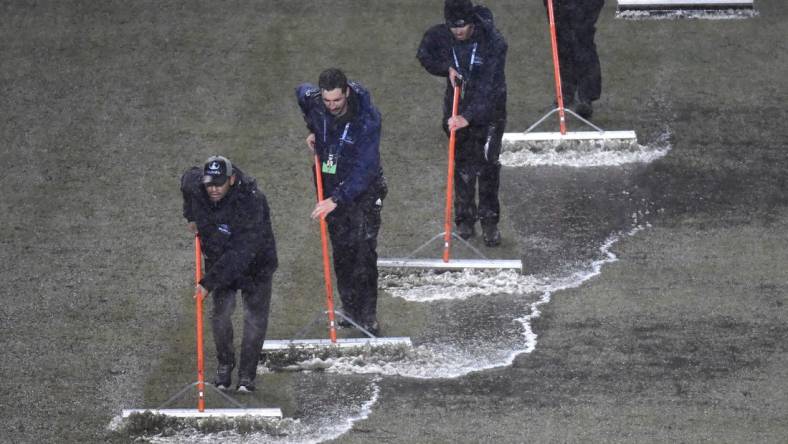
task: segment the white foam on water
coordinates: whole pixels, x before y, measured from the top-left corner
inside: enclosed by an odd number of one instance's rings
[[[380,392],[379,383],[380,377],[376,376],[369,381],[363,392],[366,399],[354,399],[344,403],[330,402],[323,398],[315,400],[310,398],[300,399],[299,409],[306,412],[303,417],[298,419],[286,418],[279,420],[271,420],[276,430],[275,434],[262,432],[242,433],[232,430],[215,433],[201,433],[195,430],[187,430],[175,433],[171,436],[145,436],[146,442],[166,444],[211,443],[255,443],[310,444],[335,439],[351,430],[354,424],[368,418],[379,398]],[[122,424],[123,420],[120,416],[113,418],[109,428],[116,431]],[[329,393],[329,399],[336,398],[337,393]],[[311,400],[314,405],[307,405]]]
[[[759,16],[759,12],[754,9],[731,9],[709,10],[680,10],[663,11],[631,10],[616,11],[616,18],[631,20],[667,20],[688,19],[711,20],[726,20],[747,19]]]
[[[462,300],[472,297],[504,293],[509,294],[525,294],[535,292],[549,284],[542,278],[530,275],[524,276],[514,270],[473,270],[467,269],[460,271],[439,272],[434,271],[411,272],[407,274],[389,273],[383,273],[379,278],[379,284],[380,288],[395,297],[401,298],[411,302],[432,302],[442,300]]]
[[[540,166],[567,166],[580,168],[584,167],[617,166],[634,163],[648,163],[663,157],[669,152],[671,147],[667,142],[669,134],[664,134],[655,144],[641,145],[634,143],[621,144],[611,143],[599,143],[591,142],[575,143],[560,149],[554,146],[549,142],[542,143],[539,147],[524,148],[518,147],[519,143],[504,147],[499,159],[502,165],[509,167]]]
[[[397,360],[385,355],[351,356],[329,359],[321,363],[321,368],[330,373],[396,375],[424,379],[460,377],[472,372],[511,365],[518,355],[531,352],[537,347],[537,334],[533,331],[532,322],[541,315],[539,307],[549,302],[554,293],[565,289],[576,288],[600,274],[604,266],[617,260],[616,256],[609,250],[624,235],[633,235],[644,227],[638,226],[626,233],[611,236],[599,248],[602,257],[559,276],[547,277],[522,276],[509,270],[494,272],[466,271],[461,273],[454,273],[459,282],[425,273],[428,277],[426,284],[420,288],[418,284],[425,276],[418,277],[407,286],[398,287],[397,296],[407,300],[424,303],[449,305],[472,301],[472,297],[484,296],[484,303],[494,313],[502,300],[520,310],[498,313],[498,317],[478,325],[471,331],[464,331],[463,327],[446,324],[436,325],[436,337],[430,338],[414,347],[410,352],[397,355]],[[462,293],[447,304],[446,299],[456,287],[463,287],[479,273],[489,285],[476,285],[476,293]],[[438,281],[446,284],[449,289],[441,289]],[[479,308],[473,305],[468,311]]]

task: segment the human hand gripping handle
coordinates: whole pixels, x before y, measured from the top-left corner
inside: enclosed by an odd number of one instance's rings
[[[450,131],[456,131],[463,128],[468,127],[469,123],[462,115],[458,115],[449,118],[447,122],[448,127]]]
[[[312,219],[316,220],[319,218],[323,218],[334,210],[338,205],[330,198],[319,201],[316,205],[311,215]]]
[[[309,149],[311,154],[314,155],[315,153],[315,135],[314,133],[310,133],[307,137],[306,139],[306,143]]]
[[[449,67],[449,79],[451,83],[452,87],[456,87],[459,83],[460,86],[463,79],[462,75],[458,72],[456,71],[454,67]]]
[[[322,199],[322,192],[314,209],[311,214],[311,218],[315,220],[323,218],[334,210],[338,205],[330,198],[326,199]],[[315,152],[315,137],[314,133],[310,133],[306,140],[307,144],[311,151],[314,157],[316,166],[319,165],[319,159]],[[316,173],[319,173],[319,167],[316,167]]]
[[[455,111],[453,114],[447,121],[447,124],[449,131],[456,131],[463,128],[467,127],[470,123],[462,115],[458,115]],[[453,67],[449,67],[449,78],[451,82],[453,88],[462,88],[463,78]]]

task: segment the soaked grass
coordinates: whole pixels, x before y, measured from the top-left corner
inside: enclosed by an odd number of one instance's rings
[[[126,418],[121,426],[110,434],[109,438],[118,441],[128,438],[135,439],[142,439],[155,437],[160,438],[173,437],[177,435],[191,435],[195,434],[208,435],[229,432],[240,435],[247,435],[261,433],[272,436],[285,436],[284,425],[290,421],[265,418],[244,417],[232,418],[181,418],[147,411],[142,413],[135,413]]]

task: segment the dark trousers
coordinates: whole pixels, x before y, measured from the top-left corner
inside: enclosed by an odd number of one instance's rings
[[[267,328],[268,319],[272,288],[272,280],[269,278],[261,282],[255,283],[241,292],[244,306],[244,316],[243,335],[241,344],[240,363],[238,373],[239,377],[247,377],[254,380]],[[220,365],[235,365],[235,356],[233,344],[233,329],[231,316],[235,309],[237,290],[220,289],[212,292],[213,306],[211,320],[218,361]]]
[[[502,120],[490,125],[481,127],[467,127],[457,132],[455,151],[455,158],[454,189],[455,195],[454,202],[455,224],[467,223],[472,225],[479,219],[483,226],[495,225],[499,222],[500,214],[500,205],[498,196],[501,166],[499,160],[502,139],[506,122]],[[478,181],[478,207],[475,197]]]
[[[553,0],[555,16],[562,91],[565,102],[570,103],[574,100],[575,93],[581,102],[590,102],[600,98],[602,84],[600,63],[594,39],[596,30],[595,24],[604,5],[604,0]]]
[[[381,223],[382,200],[385,195],[385,182],[382,191],[376,186],[374,190],[364,194],[357,202],[341,205],[327,216],[327,220],[333,252],[333,261],[339,295],[342,302],[342,310],[355,321],[367,327],[377,320],[377,291],[378,287],[377,252],[377,237]]]

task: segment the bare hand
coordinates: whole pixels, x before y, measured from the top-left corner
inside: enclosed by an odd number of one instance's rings
[[[192,234],[197,236],[198,232],[197,226],[195,222],[188,222],[187,226],[187,230]]]
[[[315,149],[315,135],[314,133],[310,133],[307,137],[306,139],[306,143],[312,154],[314,155]]]
[[[458,78],[462,81],[462,77],[453,67],[449,67],[449,77],[452,87],[456,87],[456,79]]]
[[[459,115],[454,117],[449,118],[447,122],[449,130],[454,131],[467,127],[469,123],[463,116]]]
[[[209,291],[203,287],[204,286],[197,284],[195,290],[196,288],[196,291],[194,296],[195,300],[198,296],[204,299],[205,298],[209,295]]]
[[[334,201],[329,198],[321,201],[317,203],[311,215],[312,219],[324,218],[335,209],[337,205]]]

